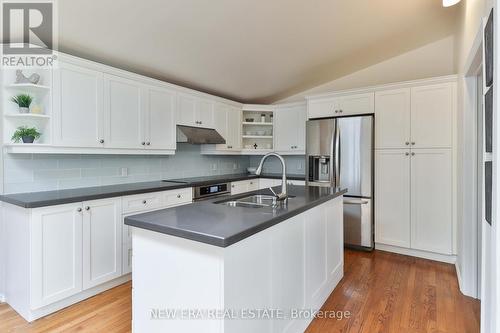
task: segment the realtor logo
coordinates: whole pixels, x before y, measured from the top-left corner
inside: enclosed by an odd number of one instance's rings
[[[29,1],[2,0],[2,26],[2,66],[28,66],[43,67],[52,66],[52,54],[55,40],[54,36],[55,28],[54,24],[55,20],[54,15],[55,4],[52,0],[38,1]]]

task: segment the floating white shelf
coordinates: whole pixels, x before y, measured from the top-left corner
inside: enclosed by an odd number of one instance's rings
[[[22,118],[39,119],[50,119],[50,116],[45,114],[34,114],[30,113],[24,114],[18,113],[20,114],[5,114],[6,117],[13,118]]]
[[[50,87],[48,86],[33,84],[24,83],[22,84],[16,84],[6,85],[7,90],[8,89],[17,90],[24,90],[32,92],[45,92],[50,90]]]
[[[272,139],[273,137],[274,136],[269,136],[253,135],[243,135],[242,138],[247,138],[251,139],[249,138],[258,139]]]
[[[250,125],[267,126],[273,126],[273,123],[269,122],[243,122],[243,125]]]

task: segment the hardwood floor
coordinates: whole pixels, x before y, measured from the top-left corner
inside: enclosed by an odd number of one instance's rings
[[[345,251],[345,276],[322,308],[327,311],[349,311],[352,315],[347,319],[315,319],[307,329],[308,333],[352,332],[361,333],[392,332],[419,333],[423,332],[442,333],[474,333],[479,332],[479,301],[464,296],[459,292],[454,266],[425,260],[377,251],[370,253]],[[111,332],[130,332],[131,316],[131,284],[127,283],[29,324],[6,304],[0,304],[0,332]]]
[[[479,333],[480,304],[477,300],[464,296],[460,293],[454,266],[442,263],[379,251],[368,253],[345,251],[344,277],[322,308],[327,311],[350,311],[352,317],[343,320],[329,319],[316,319],[311,323],[306,332],[311,333],[339,332],[374,333],[380,332],[389,333],[419,333],[423,332],[442,333]]]

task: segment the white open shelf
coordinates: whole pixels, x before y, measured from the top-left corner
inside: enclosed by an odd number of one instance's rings
[[[32,150],[46,148],[51,144],[51,133],[52,96],[51,92],[52,82],[52,71],[48,69],[35,68],[37,69],[23,69],[23,74],[27,77],[35,73],[40,75],[40,79],[39,84],[25,83],[14,83],[16,80],[16,69],[7,69],[3,71],[2,86],[3,130],[3,142],[9,153],[13,150]],[[35,127],[42,133],[41,137],[32,144],[13,143],[11,138],[16,129],[22,126]],[[37,107],[41,108],[41,113],[19,113],[18,105],[11,101],[12,97],[21,94],[27,94],[34,98],[30,108]]]
[[[247,138],[251,139],[249,138],[260,139],[272,139],[273,137],[274,136],[256,135],[243,135],[242,138]]]
[[[6,117],[13,118],[25,118],[42,119],[50,119],[50,116],[45,114],[35,114],[31,113],[23,114],[20,113],[16,114],[5,114]]]
[[[243,125],[247,125],[262,126],[273,126],[273,123],[271,122],[243,122]]]
[[[21,90],[27,92],[35,93],[40,92],[46,92],[50,91],[50,87],[42,85],[34,84],[23,83],[21,84],[12,84],[6,85],[6,88],[12,90]]]

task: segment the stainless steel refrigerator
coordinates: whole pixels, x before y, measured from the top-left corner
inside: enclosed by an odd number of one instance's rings
[[[306,178],[308,185],[342,187],[348,190],[344,198],[344,244],[349,247],[366,250],[372,250],[374,246],[373,188],[374,166],[374,115],[362,115],[320,119],[307,121],[306,132]]]

